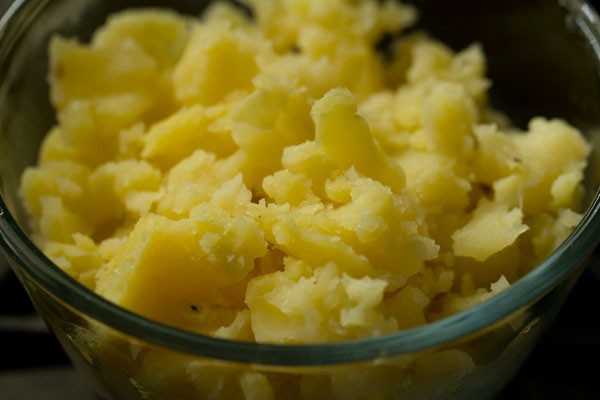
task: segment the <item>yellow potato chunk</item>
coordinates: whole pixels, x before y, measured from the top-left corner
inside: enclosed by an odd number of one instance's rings
[[[457,171],[454,160],[444,155],[420,151],[407,151],[398,159],[406,175],[406,186],[419,197],[422,204],[431,212],[447,212],[463,210],[469,203],[469,193],[471,189],[471,183]],[[449,199],[449,192],[453,194]]]
[[[428,144],[435,151],[451,157],[469,159],[472,153],[473,141],[472,129],[476,119],[476,109],[471,98],[465,92],[461,86],[447,83],[441,83],[433,89],[430,95],[424,99],[421,109],[421,118],[425,136]]]
[[[142,151],[142,156],[147,159],[155,160],[166,166],[172,166],[184,158],[190,155],[195,150],[203,147],[203,143],[212,139],[209,130],[209,125],[212,121],[206,109],[200,105],[186,107],[181,109],[172,115],[154,124],[144,136],[144,147]]]
[[[521,210],[515,208],[510,209],[504,204],[491,202],[483,199],[479,204],[472,217],[465,226],[454,232],[453,237],[455,255],[471,257],[482,262],[492,255],[500,251],[506,247],[514,243],[517,238],[529,228],[523,224],[523,214]]]
[[[109,263],[99,271],[97,290],[103,296],[145,316],[190,329],[201,329],[202,319],[193,316],[205,306],[219,306],[228,307],[240,305],[226,293],[230,290],[239,291],[237,287],[254,267],[254,260],[266,252],[266,244],[262,234],[254,222],[246,218],[232,218],[217,211],[203,217],[176,221],[150,214],[138,222],[121,249]],[[149,291],[155,295],[148,296]]]
[[[359,253],[350,245],[341,240],[339,236],[323,232],[304,225],[301,217],[296,219],[288,215],[280,215],[277,221],[272,228],[277,243],[286,253],[304,260],[312,266],[317,267],[330,261],[341,267],[345,271],[352,275],[359,276],[369,273],[372,268],[367,258],[363,255]]]
[[[45,196],[40,198],[41,212],[39,222],[39,228],[40,232],[46,240],[61,242],[72,242],[72,234],[81,233],[88,234],[92,231],[90,226],[82,218],[65,207],[60,197],[54,196]]]
[[[44,247],[44,251],[50,258],[54,262],[64,271],[70,276],[92,290],[95,290],[96,284],[96,273],[101,268],[105,261],[98,247],[90,237],[75,232],[72,236],[72,243],[67,243],[64,241],[52,241],[47,243]],[[61,221],[63,224],[67,221],[61,217]],[[55,214],[60,216],[60,213]]]
[[[154,9],[141,10],[126,10],[110,17],[102,27],[96,31],[92,39],[93,45],[99,48],[113,48],[119,45],[125,38],[134,40],[144,51],[162,66],[172,67],[181,56],[189,35],[189,23],[179,15],[171,11]]]
[[[314,274],[305,277],[302,270],[307,268],[300,262],[288,259],[288,264],[285,271],[265,275],[250,282],[246,296],[246,301],[250,309],[252,324],[256,339],[262,342],[289,343],[302,343],[349,339],[366,331],[372,334],[380,334],[394,329],[394,320],[385,320],[376,308],[382,299],[385,282],[367,277],[359,279],[352,278],[342,272],[331,263],[316,269]]]
[[[157,210],[164,215],[183,216],[187,214],[197,205],[209,199],[212,192],[238,173],[241,162],[240,158],[235,155],[225,159],[217,159],[215,155],[202,150],[198,150],[170,169],[163,186],[164,192],[157,205]]]
[[[193,31],[182,56],[175,68],[173,78],[175,93],[178,100],[184,104],[190,104],[199,103],[209,105],[222,101],[231,94],[240,91],[249,91],[252,87],[252,79],[258,70],[258,62],[257,57],[264,46],[257,35],[234,28],[227,24],[221,23],[215,23],[208,26],[195,25]]]
[[[420,289],[415,287],[407,286],[397,293],[384,301],[384,306],[389,310],[389,314],[394,316],[398,325],[398,329],[406,329],[426,323],[426,313],[425,308],[430,302],[430,298]]]
[[[383,153],[374,140],[364,119],[356,114],[356,105],[355,100],[349,91],[341,89],[334,89],[327,94],[313,106],[312,114],[315,121],[315,132],[316,140],[321,146],[327,155],[339,168],[346,169],[353,165],[358,171],[383,182],[395,191],[399,191],[404,185],[404,176],[402,170]]]
[[[158,192],[161,184],[162,174],[150,164],[144,161],[126,160],[124,161],[106,163],[99,167],[90,175],[88,183],[90,194],[90,198],[95,199],[89,205],[97,215],[95,220],[97,224],[102,223],[103,218],[120,217],[121,213],[125,211],[143,216],[152,206],[152,196],[148,198],[151,202],[145,205],[139,194]]]
[[[518,149],[520,157],[526,165],[525,172],[528,182],[536,182],[535,186],[527,183],[521,189],[524,210],[531,213],[539,212],[545,208],[547,203],[559,205],[552,198],[552,186],[561,175],[572,173],[578,174],[582,172],[584,163],[590,152],[590,148],[578,131],[561,120],[548,120],[541,118],[535,118],[530,122],[527,134],[514,136],[515,144]],[[567,207],[574,208],[581,192],[577,185],[570,184],[572,196],[560,195],[560,182],[554,189],[556,194],[563,198],[562,202],[567,203]]]
[[[122,40],[113,48],[98,48],[85,46],[72,40],[55,37],[50,44],[51,72],[54,84],[51,92],[53,103],[58,109],[62,109],[72,100],[119,95],[123,93],[143,93],[154,85],[157,71],[157,64],[134,40]],[[95,77],[90,82],[86,82],[89,76]]]
[[[238,103],[233,109],[230,115],[233,124],[232,129],[232,138],[239,148],[247,157],[246,164],[243,168],[246,180],[252,188],[259,188],[263,177],[281,168],[281,159],[284,148],[301,143],[310,138],[309,133],[315,129],[310,114],[310,105],[308,96],[304,90],[297,90],[295,87],[278,80],[265,79],[256,81],[257,86],[256,90]]]
[[[90,174],[90,169],[76,162],[65,160],[63,161],[51,161],[45,162],[43,166],[27,168],[22,175],[20,186],[20,192],[27,210],[31,215],[38,217],[41,215],[41,198],[49,196],[56,196],[65,204],[69,206],[73,206],[80,203],[84,197],[85,188],[87,180]]]

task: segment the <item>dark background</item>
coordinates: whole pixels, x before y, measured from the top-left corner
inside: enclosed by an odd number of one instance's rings
[[[576,285],[556,321],[543,337],[516,377],[500,395],[497,400],[552,400],[556,399],[585,400],[600,399],[600,285],[600,251],[597,251],[586,270]],[[0,258],[0,400],[27,400],[31,399],[48,400],[91,400],[95,398],[87,384],[73,369],[58,343],[35,313],[31,303],[13,274],[2,263]],[[0,0],[0,11],[4,11],[8,0]],[[600,0],[590,1],[596,9],[600,9]]]

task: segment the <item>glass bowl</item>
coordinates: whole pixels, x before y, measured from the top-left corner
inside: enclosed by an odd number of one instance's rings
[[[586,1],[570,0],[549,1],[515,0],[498,2],[425,0],[412,2],[420,9],[420,26],[458,50],[475,41],[482,43],[488,58],[489,76],[494,83],[490,93],[492,104],[506,112],[517,125],[524,125],[532,115],[546,115],[564,118],[582,130],[594,147],[586,178],[585,216],[565,242],[535,269],[495,296],[459,314],[391,335],[347,342],[309,345],[279,345],[247,343],[199,335],[148,320],[112,304],[70,278],[44,256],[28,237],[26,216],[16,191],[23,168],[36,163],[40,142],[54,121],[47,85],[47,43],[54,31],[87,39],[109,13],[130,6],[168,6],[181,12],[198,15],[207,1],[17,0],[0,21],[0,231],[4,253],[38,310],[75,365],[93,382],[100,395],[108,399],[480,399],[493,398],[512,378],[559,311],[600,239],[597,154],[597,130],[600,120],[600,24],[593,8]]]

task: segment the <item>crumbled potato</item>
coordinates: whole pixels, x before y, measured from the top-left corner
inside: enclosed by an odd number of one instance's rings
[[[249,1],[256,8],[257,24],[230,6],[217,4],[199,21],[156,9],[128,11],[113,16],[95,35],[89,45],[55,36],[50,46],[52,98],[60,119],[43,144],[40,163],[24,172],[21,189],[38,243],[75,277],[87,270],[98,271],[97,283],[86,276],[86,284],[113,301],[142,314],[202,333],[216,330],[211,318],[189,318],[191,304],[205,310],[218,306],[248,312],[256,341],[299,343],[348,339],[376,335],[430,321],[426,306],[432,297],[419,288],[405,285],[435,266],[458,273],[456,279],[468,274],[481,289],[504,275],[512,281],[535,263],[517,255],[519,248],[532,247],[536,263],[556,247],[578,220],[577,209],[589,145],[575,129],[563,121],[534,118],[524,133],[485,122],[485,57],[477,44],[457,53],[422,33],[401,42],[388,65],[379,60],[373,45],[383,33],[399,30],[414,19],[414,9],[397,4],[327,2],[328,6]],[[312,84],[305,72],[291,81],[292,63],[317,63],[326,59],[320,79],[333,78]],[[272,272],[262,274],[255,268],[270,251],[284,254]],[[117,237],[124,242],[107,260],[100,256],[99,248]],[[84,249],[92,263],[74,255],[82,234],[93,242]],[[502,271],[501,261],[509,256],[521,265]],[[349,71],[350,60],[361,61]]]
[[[591,147],[576,129],[560,119],[533,118],[525,131],[511,126],[488,104],[484,48],[475,44],[457,53],[423,32],[402,36],[391,46],[390,60],[381,58],[375,46],[384,35],[401,31],[416,19],[416,10],[399,2],[370,0],[282,1],[246,0],[257,18],[253,20],[233,6],[215,2],[200,19],[156,9],[129,10],[112,16],[88,44],[57,36],[49,44],[51,97],[59,119],[42,144],[39,163],[23,172],[20,193],[31,218],[33,237],[45,253],[67,273],[107,299],[144,316],[185,329],[231,339],[287,344],[339,341],[377,336],[415,327],[471,307],[508,286],[550,254],[578,223],[583,173]],[[227,391],[247,399],[281,398],[275,379],[258,372],[216,374],[208,365],[177,364],[200,391],[227,399]],[[457,370],[464,375],[474,367],[469,355],[453,350],[417,359],[414,379],[428,379]],[[346,384],[354,375],[347,371],[324,380],[306,376],[298,385],[307,396],[327,389],[332,398],[350,398]],[[387,388],[399,367],[384,366],[367,377]],[[148,354],[144,363],[160,363],[161,357]]]

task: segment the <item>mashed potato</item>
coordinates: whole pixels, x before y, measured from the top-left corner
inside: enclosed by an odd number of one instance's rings
[[[397,2],[328,0],[323,2],[246,0],[254,12],[254,20],[230,5],[216,3],[199,19],[157,9],[127,10],[113,16],[85,43],[57,36],[50,42],[51,98],[59,120],[43,142],[38,163],[22,175],[21,192],[37,243],[53,261],[74,278],[111,301],[147,317],[188,330],[235,340],[293,344],[338,341],[378,336],[421,325],[468,308],[508,286],[556,249],[580,220],[578,209],[589,146],[577,129],[559,119],[533,118],[525,131],[517,129],[488,104],[485,56],[479,44],[456,52],[422,32],[398,37],[385,61],[375,48],[384,35],[400,32],[416,20],[415,9]],[[264,376],[249,373],[238,379],[241,388],[264,387]],[[270,398],[273,388],[252,398]],[[458,363],[470,363],[461,352]]]

